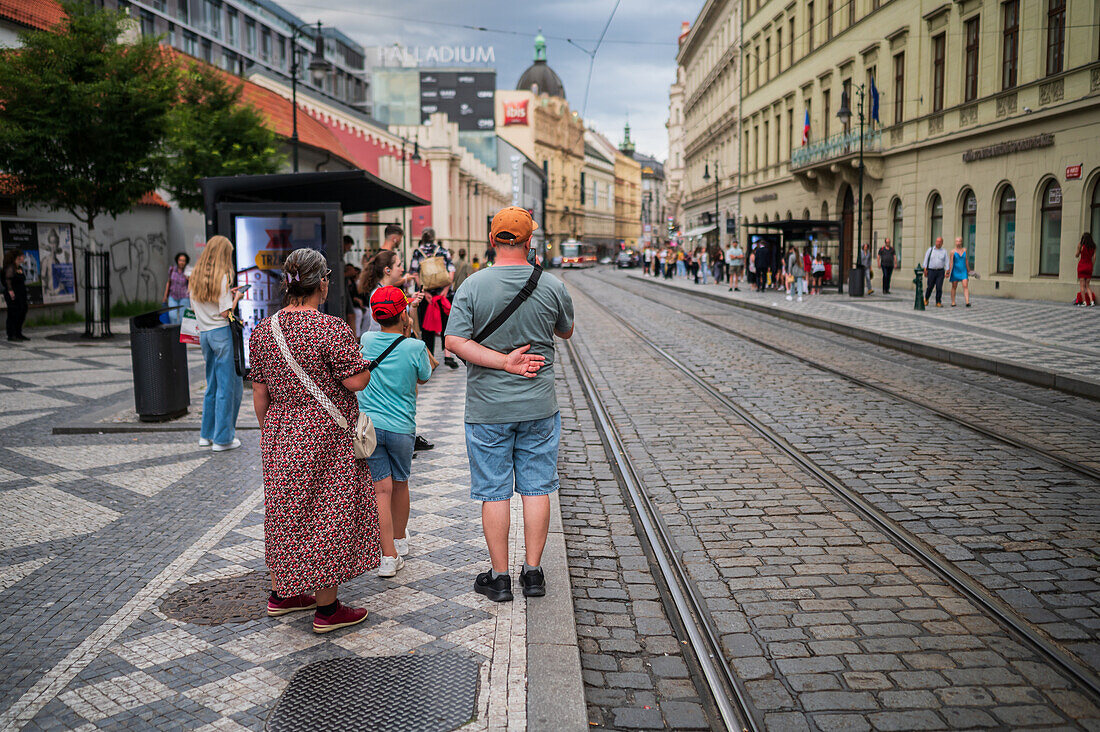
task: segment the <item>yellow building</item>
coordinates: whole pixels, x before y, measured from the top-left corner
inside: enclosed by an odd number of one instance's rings
[[[581,180],[582,202],[584,213],[584,224],[583,241],[596,245],[601,254],[612,255],[618,251],[618,242],[616,235],[615,159],[617,151],[612,143],[594,129],[586,129],[585,134],[585,162]]]
[[[635,147],[630,138],[629,123],[624,127],[624,141],[616,152],[614,168],[615,174],[615,236],[621,248],[637,249],[642,232],[641,209],[642,185],[642,166],[634,157]]]
[[[584,126],[578,114],[570,109],[560,79],[546,63],[545,39],[540,35],[536,37],[534,63],[522,75],[515,91],[498,90],[496,97],[496,126],[500,136],[542,166],[548,181],[547,188],[545,222],[540,222],[552,257],[562,241],[578,238],[584,232],[584,212],[581,202],[580,181],[584,163]]]
[[[837,273],[847,271],[856,238],[878,248],[888,235],[901,255],[897,286],[909,286],[911,270],[937,235],[950,247],[956,235],[964,238],[971,266],[982,278],[971,283],[976,293],[1070,300],[1076,288],[1076,246],[1083,230],[1100,236],[1100,163],[1095,158],[1100,131],[1099,3],[1076,0],[795,0],[744,0],[741,108],[741,226],[790,218],[828,219],[844,221],[843,243],[821,245],[832,252]],[[860,222],[859,164],[861,96],[865,121],[862,226]],[[877,94],[878,122],[873,117],[872,83]],[[809,139],[803,144],[804,119],[809,115]],[[850,121],[837,116],[843,105],[851,113]]]

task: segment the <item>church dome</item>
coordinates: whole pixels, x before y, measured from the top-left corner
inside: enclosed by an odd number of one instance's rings
[[[544,93],[554,97],[565,98],[564,87],[559,77],[548,65],[546,61],[546,42],[540,31],[535,40],[535,50],[534,63],[524,71],[517,84],[517,90],[533,90],[536,95]]]

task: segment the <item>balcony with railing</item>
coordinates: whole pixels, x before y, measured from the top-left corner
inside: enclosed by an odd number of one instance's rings
[[[793,151],[791,159],[791,171],[795,172],[828,163],[832,163],[851,155],[859,155],[860,134],[857,130],[833,135],[821,141],[797,148]],[[865,159],[868,155],[880,156],[882,151],[882,136],[881,129],[866,129],[863,134],[863,146]]]

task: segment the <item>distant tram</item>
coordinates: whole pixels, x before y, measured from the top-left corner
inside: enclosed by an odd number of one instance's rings
[[[597,262],[597,249],[595,245],[571,240],[561,243],[562,268],[579,268],[595,266]]]

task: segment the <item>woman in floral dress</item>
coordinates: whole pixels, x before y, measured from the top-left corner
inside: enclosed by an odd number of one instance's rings
[[[316,608],[312,629],[321,634],[364,621],[367,610],[344,606],[337,600],[337,586],[378,566],[380,558],[379,523],[373,488],[366,460],[355,460],[350,431],[341,429],[303,385],[284,358],[274,336],[270,317],[258,324],[249,338],[255,411],[262,429],[261,447],[265,493],[265,528],[266,562],[273,576],[267,614],[274,616]],[[354,392],[366,387],[370,375],[356,339],[345,321],[319,312],[318,306],[327,299],[329,274],[324,256],[313,249],[298,249],[291,253],[283,267],[288,301],[277,317],[290,354],[352,426],[357,422],[358,406]]]

